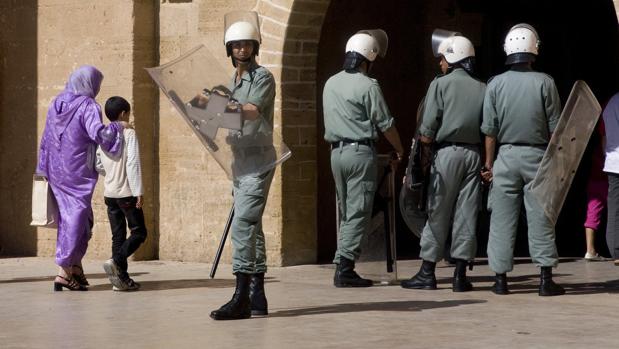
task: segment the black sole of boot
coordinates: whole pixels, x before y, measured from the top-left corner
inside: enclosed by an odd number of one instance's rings
[[[401,285],[402,288],[409,289],[427,290],[437,290],[437,287],[435,286],[409,286]]]
[[[210,317],[214,320],[240,320],[247,319],[251,318],[251,314],[247,315],[243,315],[242,317],[235,317],[219,316],[211,314]]]

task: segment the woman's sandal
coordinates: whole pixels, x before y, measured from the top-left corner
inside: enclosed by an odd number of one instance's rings
[[[85,275],[82,267],[78,265],[74,265],[71,267],[76,268],[77,268],[80,270],[80,274],[73,274],[73,278],[81,285],[86,287],[90,286],[90,285]]]
[[[86,291],[89,289],[84,286],[78,283],[75,279],[75,278],[68,279],[60,275],[56,276],[59,277],[64,280],[68,282],[68,284],[66,284],[59,282],[54,281],[54,291],[62,291],[63,287],[68,289],[72,291]]]

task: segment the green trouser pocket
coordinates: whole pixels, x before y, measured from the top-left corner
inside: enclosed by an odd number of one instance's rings
[[[375,193],[375,183],[372,181],[361,181],[362,189],[361,196],[359,201],[361,206],[359,211],[366,213],[371,212]]]

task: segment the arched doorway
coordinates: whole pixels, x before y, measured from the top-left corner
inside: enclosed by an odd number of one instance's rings
[[[406,147],[410,146],[410,141],[415,125],[414,117],[418,102],[422,99],[428,84],[438,71],[437,64],[430,51],[430,33],[437,27],[460,31],[471,38],[476,47],[479,78],[483,80],[504,71],[503,36],[512,25],[522,22],[530,23],[538,29],[542,40],[541,54],[534,67],[553,76],[559,89],[562,101],[566,100],[573,82],[579,79],[586,80],[602,104],[619,89],[619,67],[615,64],[619,59],[617,20],[613,1],[599,1],[561,6],[550,0],[532,0],[511,2],[508,11],[504,3],[478,0],[450,0],[417,2],[340,0],[331,2],[324,17],[316,64],[316,114],[317,210],[317,246],[319,262],[330,262],[335,248],[335,197],[329,162],[329,147],[322,139],[324,132],[320,102],[324,82],[332,75],[340,70],[346,39],[358,29],[384,28],[390,36],[389,51],[385,59],[375,64],[372,74],[380,83]],[[585,161],[575,180],[557,225],[557,240],[560,255],[570,256],[584,254],[584,235],[582,227],[585,211],[584,185],[586,178]],[[400,221],[398,228],[398,253],[400,257],[417,257],[418,242]],[[479,255],[484,256],[488,226],[481,228]],[[526,239],[519,237],[516,255],[527,256]],[[390,150],[385,141],[381,140],[379,151]]]

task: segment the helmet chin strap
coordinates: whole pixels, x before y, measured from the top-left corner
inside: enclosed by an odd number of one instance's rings
[[[243,59],[243,60],[232,57],[232,62],[234,67],[237,67],[237,65],[246,66],[250,64],[253,60],[254,56],[249,57],[251,58]]]

